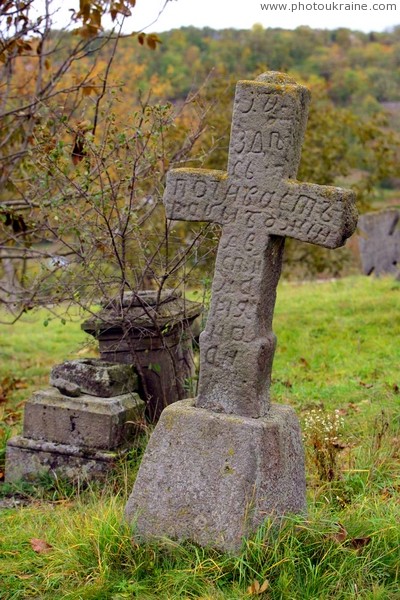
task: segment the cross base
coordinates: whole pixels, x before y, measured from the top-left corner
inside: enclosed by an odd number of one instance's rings
[[[304,455],[298,418],[291,407],[273,404],[266,417],[255,419],[234,415],[221,414],[195,407],[195,400],[184,400],[173,404],[164,410],[150,440],[125,512],[127,520],[135,525],[137,535],[147,540],[159,537],[167,537],[180,540],[188,539],[205,546],[210,545],[225,551],[238,552],[244,537],[252,534],[267,517],[280,517],[287,513],[302,513],[306,511]]]

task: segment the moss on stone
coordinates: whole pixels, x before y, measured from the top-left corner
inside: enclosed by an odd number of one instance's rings
[[[207,177],[211,177],[222,180],[227,179],[228,175],[227,172],[219,170],[212,169],[192,168],[186,167],[181,168],[173,169],[169,173],[178,174],[183,174],[197,176]]]

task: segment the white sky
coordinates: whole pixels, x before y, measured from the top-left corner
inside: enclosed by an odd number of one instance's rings
[[[137,0],[136,6],[132,11],[132,17],[126,21],[125,32],[142,30],[159,32],[190,25],[198,27],[208,26],[216,29],[229,28],[251,28],[255,23],[259,23],[264,27],[277,27],[292,29],[302,25],[307,25],[314,28],[329,29],[345,27],[366,32],[383,30],[400,24],[400,0],[328,0],[315,0],[315,3],[323,10],[305,9],[301,10],[298,5],[312,6],[313,0],[226,0],[167,0]],[[60,25],[68,19],[68,7],[78,10],[79,0],[63,1],[58,20]],[[287,10],[261,10],[261,4],[274,3],[287,4]],[[346,10],[343,6],[357,3],[367,6],[367,10]],[[335,4],[337,10],[327,10],[322,7]],[[382,6],[380,10],[373,10],[374,3]],[[290,10],[292,3],[298,6],[297,10]],[[158,20],[157,17],[166,2],[166,6]],[[386,5],[393,5],[392,10]]]
[[[400,24],[400,0],[340,0],[336,2],[332,0],[314,0],[319,6],[336,4],[338,10],[289,10],[292,4],[313,5],[313,0],[245,0],[169,0],[164,11],[155,24],[148,29],[159,32],[178,27],[192,25],[198,27],[209,26],[216,29],[231,27],[236,28],[251,28],[255,23],[259,23],[265,27],[279,27],[291,29],[304,24],[314,28],[323,28],[332,29],[338,27],[346,27],[367,32],[372,31],[380,31]],[[132,29],[140,29],[153,21],[165,3],[165,0],[138,0],[130,20]],[[287,4],[287,10],[261,10],[261,4],[274,3]],[[354,10],[345,10],[343,5],[346,4],[364,3],[368,7],[366,11]],[[383,5],[381,10],[373,10],[373,4]],[[387,8],[391,3],[394,9]]]

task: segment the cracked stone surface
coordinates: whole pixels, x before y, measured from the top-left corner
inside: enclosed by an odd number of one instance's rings
[[[138,380],[133,366],[107,362],[100,359],[76,359],[62,363],[53,367],[50,376],[50,384],[57,388],[66,395],[71,396],[79,396],[79,391],[84,394],[101,397],[111,397],[120,395],[137,390]]]

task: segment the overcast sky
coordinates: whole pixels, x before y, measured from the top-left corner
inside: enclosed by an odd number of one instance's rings
[[[316,28],[329,28],[344,27],[366,31],[379,31],[400,24],[400,0],[349,0],[346,5],[364,4],[367,10],[348,10],[344,8],[346,0],[322,0],[314,2],[321,10],[307,10],[306,7],[314,4],[313,0],[269,0],[262,2],[258,0],[170,0],[156,23],[149,28],[155,31],[163,31],[178,27],[192,25],[198,27],[208,26],[218,29],[227,27],[242,28],[251,28],[256,22],[266,27],[296,28],[301,25],[307,25]],[[165,0],[137,0],[136,7],[133,11],[132,23],[139,29],[152,22],[165,4]],[[262,10],[261,5],[268,3],[288,4],[286,10]],[[327,10],[322,8],[326,5],[336,5],[337,10]],[[374,4],[380,6],[380,10],[374,10]],[[298,8],[291,10],[292,3]],[[302,10],[299,4],[305,6]],[[393,5],[391,10],[387,5]]]
[[[301,25],[307,25],[314,28],[330,29],[341,27],[360,30],[365,32],[380,31],[400,24],[400,0],[349,0],[346,4],[346,0],[293,0],[268,0],[264,3],[257,0],[168,0],[137,0],[136,6],[132,11],[132,17],[126,21],[125,32],[142,30],[160,32],[183,26],[210,27],[217,29],[230,28],[240,28],[247,29],[258,23],[265,27],[277,27],[293,29]],[[71,14],[68,9],[79,9],[79,0],[54,0],[53,7],[57,4],[61,5],[56,22],[56,27],[65,25]],[[268,6],[268,2],[282,5],[286,4],[286,8],[262,10],[261,5]],[[346,10],[345,6],[353,6],[357,3],[367,10]],[[38,11],[43,10],[44,0],[34,0]],[[331,6],[331,10],[327,10],[327,6]],[[375,4],[380,8],[374,9]],[[314,3],[318,8],[313,8]]]

